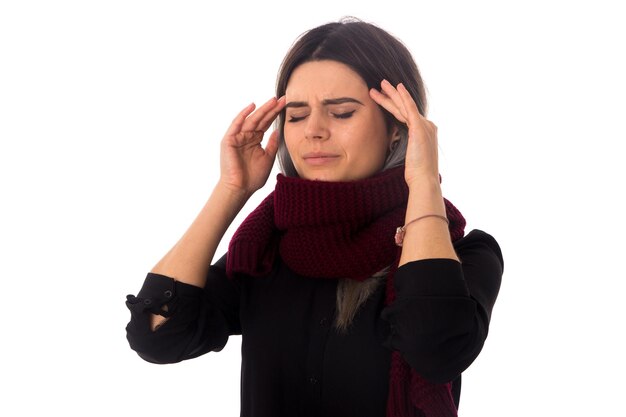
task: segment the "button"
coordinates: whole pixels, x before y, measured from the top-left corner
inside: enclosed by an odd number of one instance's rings
[[[165,297],[167,298],[171,298],[172,296],[172,291],[170,290],[166,290],[164,293]]]
[[[309,381],[312,385],[316,385],[318,382],[318,381],[315,377],[311,377],[310,376]]]
[[[146,305],[150,305],[152,302],[152,300],[150,299],[144,299],[144,304]]]
[[[327,326],[329,322],[328,318],[325,317],[321,319],[319,323],[320,326]]]

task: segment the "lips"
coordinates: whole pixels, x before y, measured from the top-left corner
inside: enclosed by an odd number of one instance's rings
[[[311,152],[304,155],[303,156],[304,159],[315,158],[328,158],[339,157],[337,156],[339,155],[330,153],[322,152]]]
[[[335,162],[339,157],[339,155],[330,153],[318,152],[313,152],[303,155],[304,160],[307,164],[314,165],[323,165],[329,163]]]

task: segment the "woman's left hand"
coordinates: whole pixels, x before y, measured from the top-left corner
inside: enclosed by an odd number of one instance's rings
[[[401,122],[406,124],[408,128],[408,141],[405,165],[405,179],[409,188],[420,183],[435,181],[439,183],[438,159],[437,126],[420,114],[415,102],[406,88],[401,82],[395,89],[387,80],[382,80],[381,85],[381,91],[371,88],[370,97],[376,102],[392,114]]]

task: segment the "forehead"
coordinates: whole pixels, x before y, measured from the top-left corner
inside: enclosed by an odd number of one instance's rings
[[[319,98],[329,98],[339,96],[358,96],[368,95],[368,89],[366,84],[359,74],[346,65],[336,61],[326,60],[321,61],[314,61],[303,63],[294,70],[288,82],[286,90],[286,96],[296,98],[299,96],[319,96]]]

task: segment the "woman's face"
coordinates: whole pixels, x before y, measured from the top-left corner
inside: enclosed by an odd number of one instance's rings
[[[294,70],[288,82],[286,90],[286,112],[284,132],[285,144],[299,176],[304,179],[328,181],[351,181],[370,177],[382,169],[392,136],[387,131],[382,109],[369,97],[369,90],[363,79],[349,67],[336,61],[325,60],[304,63]]]

